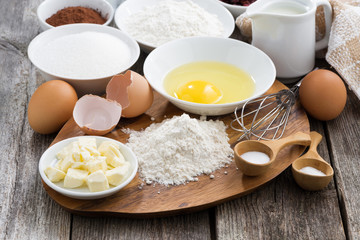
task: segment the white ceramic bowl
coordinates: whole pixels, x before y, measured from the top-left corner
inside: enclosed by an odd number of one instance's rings
[[[39,163],[39,172],[44,182],[51,188],[59,193],[72,198],[81,199],[97,199],[109,196],[119,191],[131,182],[135,176],[137,172],[138,166],[138,162],[136,157],[132,150],[120,142],[109,138],[97,136],[81,136],[81,138],[96,138],[98,147],[103,141],[112,141],[119,145],[120,150],[124,157],[131,165],[129,174],[126,180],[116,187],[112,187],[108,190],[97,192],[90,192],[87,187],[85,183],[83,187],[71,189],[65,188],[63,186],[63,181],[56,183],[51,182],[48,178],[44,172],[45,168],[50,165],[54,166],[57,161],[56,154],[60,151],[66,146],[72,142],[76,141],[79,137],[68,138],[53,145],[46,150],[41,157]]]
[[[246,11],[247,7],[248,6],[244,6],[229,4],[224,2],[220,0],[215,0],[217,1],[229,10],[235,19],[240,15]]]
[[[260,96],[264,93],[271,87],[275,80],[276,72],[274,64],[271,60],[265,53],[249,44],[233,39],[218,38],[212,37],[192,37],[172,41],[157,48],[149,54],[144,63],[144,74],[152,87],[163,96],[176,106],[188,112],[203,115],[218,115],[227,114],[234,111],[235,108],[244,104],[247,99],[237,102],[222,104],[200,104],[181,100],[171,96],[165,91],[163,84],[165,76],[173,69],[187,63],[199,61],[216,61],[231,64],[243,70],[251,75],[255,82],[255,91],[253,95],[250,99]]]
[[[131,15],[142,10],[146,7],[154,5],[162,0],[126,0],[118,7],[115,13],[114,20],[117,27],[121,30],[125,32],[129,32],[126,23],[125,25],[125,20]],[[223,25],[224,31],[222,37],[226,38],[230,36],[234,30],[235,24],[234,20],[229,11],[216,1],[202,0],[194,0],[194,2],[211,14],[215,14]],[[136,39],[141,47],[145,52],[149,52],[156,48],[153,44]],[[185,1],[183,0],[175,0],[178,1]]]
[[[103,18],[108,20],[102,25],[109,25],[113,19],[114,13],[114,9],[108,1],[104,0],[49,0],[45,0],[38,6],[37,10],[37,14],[40,24],[42,30],[44,31],[55,27],[46,22],[46,20],[58,11],[68,7],[74,7],[78,6],[90,8],[95,10],[99,12]]]
[[[46,81],[56,79],[65,80],[73,86],[77,92],[79,97],[85,94],[102,94],[105,92],[106,86],[112,76],[123,72],[127,70],[138,60],[140,53],[140,48],[136,41],[118,29],[112,27],[94,24],[72,24],[68,25],[65,25],[50,29],[41,33],[31,41],[28,47],[28,56],[32,63],[39,69]],[[36,61],[36,56],[44,47],[48,43],[64,36],[88,31],[109,34],[119,39],[126,44],[130,51],[130,56],[125,65],[123,65],[114,73],[99,77],[93,78],[86,78],[78,79],[68,75],[70,74],[65,72],[62,74],[55,74],[46,69],[46,64],[37,60]],[[91,49],[87,51],[83,54],[91,54]]]

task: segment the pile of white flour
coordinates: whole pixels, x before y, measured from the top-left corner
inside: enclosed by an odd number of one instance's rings
[[[222,25],[217,16],[208,12],[197,4],[189,0],[184,1],[164,0],[154,5],[146,7],[142,10],[131,15],[124,21],[127,28],[128,33],[138,40],[142,41],[155,46],[159,46],[164,43],[173,40],[185,37],[200,36],[221,36],[224,30]]]
[[[164,185],[178,185],[197,180],[196,176],[203,174],[209,174],[217,169],[232,161],[233,151],[228,142],[225,124],[221,121],[208,121],[191,118],[186,114],[167,119],[160,123],[153,123],[143,131],[134,131],[127,129],[123,131],[131,134],[126,145],[132,149],[137,157],[139,162],[139,169],[140,177],[146,182],[157,182]]]

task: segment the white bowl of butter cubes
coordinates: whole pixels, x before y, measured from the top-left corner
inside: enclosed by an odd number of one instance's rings
[[[39,171],[42,178],[45,183],[54,190],[68,197],[79,199],[96,199],[109,196],[117,192],[130,183],[137,173],[138,165],[137,158],[130,148],[119,142],[109,138],[97,136],[83,136],[66,139],[55,144],[46,150],[40,159],[39,164]]]

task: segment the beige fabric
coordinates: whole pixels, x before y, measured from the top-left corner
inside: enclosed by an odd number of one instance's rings
[[[326,53],[325,58],[330,65],[340,74],[351,90],[353,90],[360,100],[360,0],[329,0],[333,8],[333,21],[329,40],[328,49]],[[241,34],[247,38],[250,43],[251,39],[251,21],[245,13],[236,18],[236,25],[240,30]],[[323,38],[325,33],[325,26],[324,13],[321,6],[316,13],[316,39],[319,40]]]
[[[346,81],[350,88],[357,96],[360,100],[360,1],[332,0],[330,2],[333,7],[333,20],[326,57],[327,62],[336,69],[336,70],[343,78]]]

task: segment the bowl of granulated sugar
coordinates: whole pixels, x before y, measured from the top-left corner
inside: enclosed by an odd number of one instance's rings
[[[230,12],[217,1],[201,0],[169,0],[165,1],[159,0],[125,0],[117,9],[114,16],[114,20],[117,27],[131,36],[136,39],[140,46],[145,52],[149,52],[161,45],[170,41],[187,37],[202,36],[228,38],[234,30],[235,24],[234,20]]]
[[[75,89],[79,97],[85,94],[103,94],[107,84],[113,76],[122,73],[130,68],[138,59],[140,52],[140,48],[136,41],[126,34],[115,28],[102,25],[92,24],[71,24],[54,28],[41,33],[31,41],[28,47],[28,56],[32,63],[39,69],[45,80],[50,80],[57,79],[64,80],[71,84]]]

